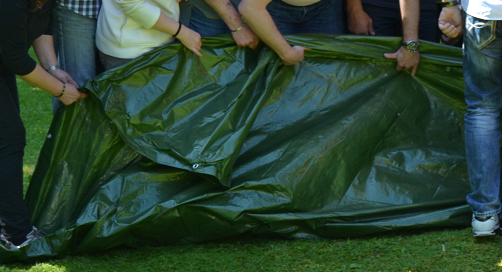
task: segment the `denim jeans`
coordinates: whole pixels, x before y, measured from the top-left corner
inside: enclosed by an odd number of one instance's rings
[[[401,37],[403,36],[402,29],[402,22],[401,13],[399,8],[389,8],[363,3],[363,9],[373,21],[373,28],[377,36],[392,36]],[[439,41],[437,38],[438,27],[437,10],[420,10],[419,35],[419,39],[435,42]]]
[[[97,49],[95,45],[95,36],[97,20],[80,15],[64,7],[59,5],[53,12],[54,19],[53,32],[54,42],[59,65],[64,70],[82,87],[86,80],[91,79],[95,77],[99,69],[96,65],[97,53]],[[57,99],[53,97],[53,113],[62,103]]]
[[[204,14],[198,9],[194,7],[191,7],[190,16],[189,28],[197,32],[203,37],[211,36],[221,34],[230,34],[231,31],[226,24],[222,19],[212,19],[206,18]]]
[[[0,72],[0,224],[10,237],[10,241],[15,244],[19,244],[25,240],[27,235],[32,229],[27,208],[23,200],[23,162],[24,148],[26,144],[26,133],[21,119],[18,95],[15,75],[8,70]]]
[[[502,102],[502,27],[501,21],[489,21],[475,18],[466,14],[465,18],[464,51],[463,63],[465,86],[465,99],[467,106],[467,112],[465,116],[465,134],[467,162],[472,192],[467,195],[467,201],[476,217],[498,215],[501,211],[499,194],[500,188],[500,140],[501,136],[500,125],[500,113]]]
[[[319,33],[336,34],[343,34],[345,31],[343,9],[342,4],[342,0],[321,0],[320,2],[307,6],[302,7],[290,5],[285,3],[281,0],[273,0],[268,4],[267,8],[281,34]]]

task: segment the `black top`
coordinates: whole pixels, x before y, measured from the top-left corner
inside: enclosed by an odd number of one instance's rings
[[[399,9],[399,0],[362,0],[363,3],[370,4],[376,6],[388,8],[395,8]],[[436,0],[420,0],[420,9],[423,10],[435,10],[437,9]]]
[[[48,0],[41,9],[37,9],[35,12],[31,12],[28,0],[0,0],[0,71],[9,70],[18,75],[26,75],[32,72],[36,66],[36,62],[29,56],[28,51],[35,39],[44,34],[52,35],[52,11],[55,6],[57,0]]]

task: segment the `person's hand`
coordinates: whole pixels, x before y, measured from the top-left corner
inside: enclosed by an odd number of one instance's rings
[[[408,51],[405,47],[400,47],[399,50],[394,53],[386,53],[385,52],[384,57],[388,59],[396,59],[397,61],[396,71],[409,70],[411,67],[412,69],[411,75],[415,75],[416,71],[417,71],[420,59],[420,55],[418,51],[412,52]]]
[[[348,28],[351,33],[358,35],[375,35],[375,33],[373,29],[372,20],[363,9],[355,9],[355,10],[349,11],[348,20]]]
[[[200,52],[202,44],[201,39],[201,35],[198,33],[183,25],[180,31],[180,32],[177,36],[178,40],[186,47],[190,50],[194,52],[197,56],[202,57],[202,55]]]
[[[460,10],[456,5],[452,7],[444,7],[441,12],[438,22],[438,26],[443,33],[447,36],[451,38],[457,38],[463,31],[462,22],[462,18]]]
[[[441,38],[442,38],[442,43],[448,45],[452,45],[452,46],[456,45],[459,40],[461,36],[457,36],[456,38],[451,38],[443,34]]]
[[[279,54],[284,65],[294,65],[298,63],[304,59],[304,52],[306,48],[299,46],[293,46],[284,54],[283,55]]]
[[[62,103],[66,105],[70,105],[82,98],[85,98],[89,96],[87,95],[89,94],[78,91],[76,87],[74,85],[70,84],[66,84],[66,86],[64,94],[59,98],[58,98]]]
[[[255,49],[259,43],[260,39],[259,38],[251,29],[247,24],[245,24],[242,29],[236,32],[232,32],[232,36],[234,40],[239,47],[248,47],[252,49]]]
[[[79,88],[78,84],[74,81],[72,77],[65,71],[61,69],[57,69],[53,71],[50,74],[59,80],[73,85],[75,88]]]

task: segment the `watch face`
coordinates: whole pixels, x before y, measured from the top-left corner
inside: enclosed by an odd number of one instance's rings
[[[417,51],[419,46],[418,42],[414,41],[410,41],[406,43],[406,49],[411,52],[413,52]]]

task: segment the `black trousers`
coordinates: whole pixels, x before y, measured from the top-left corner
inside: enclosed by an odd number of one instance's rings
[[[377,6],[369,4],[363,3],[363,9],[373,21],[373,27],[377,36],[393,36],[402,37],[402,20],[399,8],[390,8]],[[439,42],[438,35],[438,19],[436,10],[420,10],[419,35],[419,39],[435,42]]]
[[[20,108],[15,75],[8,70],[0,73],[0,219],[0,223],[7,234],[12,238],[8,239],[16,245],[24,241],[28,233],[33,229],[28,215],[28,211],[23,199],[23,164],[24,148],[26,144],[26,132],[20,116]]]

